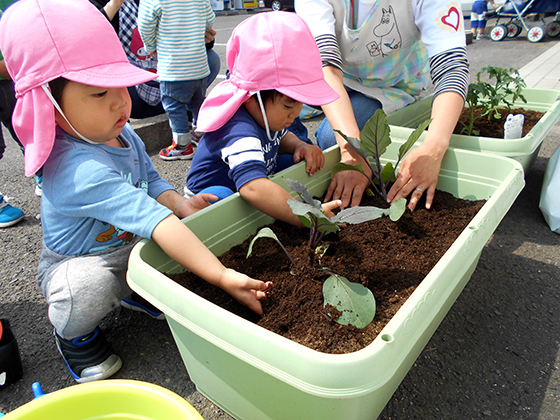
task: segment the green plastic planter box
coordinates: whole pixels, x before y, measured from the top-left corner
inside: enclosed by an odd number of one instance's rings
[[[182,271],[181,267],[173,261],[152,241],[143,240],[133,250],[129,261],[128,282],[135,291],[164,311],[190,377],[200,392],[237,419],[252,420],[274,419],[279,420],[360,420],[376,418],[408,371],[473,273],[483,247],[524,186],[522,165],[513,160],[493,155],[450,149],[444,159],[437,187],[464,199],[485,199],[489,200],[375,340],[366,348],[350,354],[326,354],[312,350],[251,323],[209,302],[172,281],[162,273]],[[260,226],[270,223],[274,220],[254,209],[236,194],[184,220],[217,256],[254,234]],[[305,183],[312,194],[321,195],[329,185],[331,167],[340,160],[337,147],[327,150],[325,167],[313,177],[307,176],[303,161],[271,179],[287,188],[281,176]],[[401,141],[394,138],[387,154],[394,160]]]
[[[452,135],[450,143],[451,147],[481,152],[486,152],[508,157],[519,161],[523,166],[525,172],[530,170],[537,156],[543,141],[549,131],[560,118],[560,90],[534,89],[524,89],[523,93],[528,102],[517,101],[514,106],[546,113],[527,135],[521,138],[513,139],[501,139],[486,137],[459,135]],[[391,126],[391,135],[404,138],[423,121],[431,117],[432,95],[397,111],[388,116],[388,122]]]
[[[160,386],[141,381],[129,380],[106,380],[76,385],[44,395],[16,409],[4,416],[1,420],[149,420],[203,420],[202,416],[185,400],[178,395]]]

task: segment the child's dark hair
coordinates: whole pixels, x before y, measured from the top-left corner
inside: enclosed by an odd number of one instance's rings
[[[60,104],[60,101],[64,87],[65,87],[69,80],[62,77],[53,80],[49,82],[49,85],[51,92],[52,95],[58,104]]]
[[[264,90],[260,91],[260,95],[263,102],[264,103],[265,103],[270,100],[270,101],[274,102],[278,99],[285,95],[281,93],[276,90],[272,89],[273,90]]]

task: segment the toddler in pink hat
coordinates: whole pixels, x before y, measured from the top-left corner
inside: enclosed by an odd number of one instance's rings
[[[180,220],[208,205],[206,201],[217,198],[210,194],[189,199],[182,196],[157,174],[141,140],[127,123],[132,108],[127,87],[151,80],[157,76],[129,64],[115,32],[104,16],[86,0],[21,0],[9,7],[0,20],[0,49],[4,55],[7,69],[15,83],[17,102],[13,120],[16,133],[25,147],[25,173],[30,176],[43,167],[43,191],[41,209],[43,248],[38,270],[38,284],[47,301],[49,319],[54,327],[55,342],[76,382],[86,382],[109,377],[119,370],[122,362],[112,349],[98,326],[101,320],[119,305],[163,319],[164,315],[128,287],[126,280],[127,263],[132,246],[141,238],[152,238],[176,261],[211,284],[217,285],[257,313],[262,313],[260,302],[268,285],[226,268],[216,258]]]
[[[320,148],[302,141],[287,129],[299,114],[303,103],[314,105],[325,105],[337,99],[338,95],[324,80],[320,55],[312,34],[303,20],[294,13],[282,12],[268,12],[255,15],[245,20],[235,28],[227,45],[227,64],[230,71],[229,78],[216,86],[206,98],[200,110],[197,123],[197,132],[205,132],[199,145],[188,175],[185,190],[187,197],[202,192],[211,192],[221,199],[238,191],[244,199],[261,211],[277,219],[300,226],[302,222],[292,212],[288,204],[291,195],[281,187],[269,180],[268,176],[304,159],[307,171],[311,176],[324,166],[324,157]],[[331,210],[339,206],[339,201],[323,204],[323,211],[332,216]]]

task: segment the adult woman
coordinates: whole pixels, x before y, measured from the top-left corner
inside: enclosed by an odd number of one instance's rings
[[[321,53],[325,78],[340,96],[338,100],[322,107],[326,117],[316,133],[318,144],[324,149],[338,143],[344,163],[357,164],[364,162],[341,136],[333,134],[331,127],[337,128],[347,135],[359,138],[360,130],[377,109],[381,107],[388,113],[412,103],[427,85],[428,66],[434,89],[432,120],[425,140],[402,161],[397,179],[388,195],[389,200],[395,200],[413,193],[408,207],[412,210],[426,190],[426,208],[431,208],[442,159],[448,146],[451,134],[460,114],[468,86],[468,67],[463,19],[459,2],[436,0],[349,0],[345,2],[338,0],[295,0],[296,11],[309,25]],[[334,176],[325,199],[341,199],[344,207],[358,204],[368,183],[367,178],[355,171],[343,171]]]

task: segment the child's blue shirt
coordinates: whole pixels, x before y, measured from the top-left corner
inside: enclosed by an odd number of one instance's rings
[[[242,106],[224,126],[213,132],[205,133],[196,151],[187,179],[187,188],[195,194],[208,187],[219,186],[225,186],[237,192],[243,185],[257,178],[265,178],[275,172],[277,163],[278,148],[282,138],[287,132],[286,128],[279,132],[271,132],[272,143],[268,138],[266,131],[253,119],[244,106]]]
[[[144,143],[127,123],[119,138],[125,147],[119,148],[101,144],[93,145],[70,136],[58,127],[52,152],[43,168],[43,194],[41,204],[41,216],[44,243],[50,250],[63,255],[83,255],[122,245],[129,242],[136,235],[150,239],[154,227],[173,212],[155,200],[163,192],[174,188],[159,176],[146,152]]]

